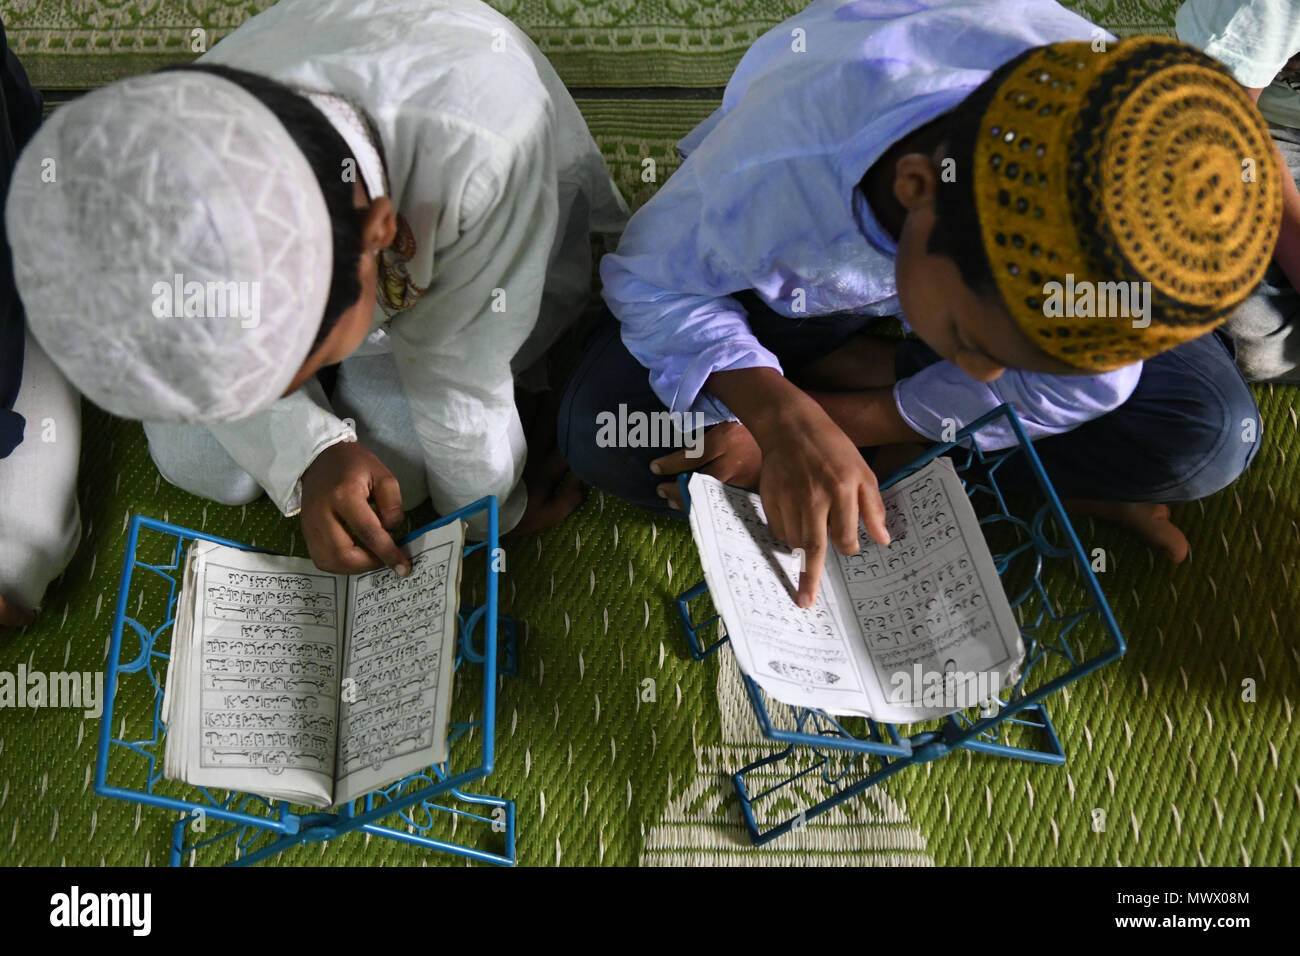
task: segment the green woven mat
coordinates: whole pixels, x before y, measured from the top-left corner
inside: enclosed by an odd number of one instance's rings
[[[1173,568],[1113,529],[1084,523],[1078,528],[1086,548],[1107,548],[1111,566],[1100,578],[1131,647],[1127,656],[1051,699],[1050,711],[1070,760],[1059,768],[960,753],[916,768],[759,851],[747,846],[728,774],[764,752],[726,650],[702,665],[687,658],[670,599],[700,579],[700,567],[684,526],[650,519],[615,500],[594,494],[577,515],[546,534],[509,542],[502,608],[526,623],[520,675],[501,681],[496,771],[479,789],[517,800],[521,864],[606,864],[730,862],[748,864],[1290,864],[1300,833],[1300,736],[1290,728],[1297,702],[1300,524],[1296,388],[1258,389],[1265,425],[1261,452],[1248,474],[1229,491],[1173,510],[1194,544],[1189,562]],[[0,644],[0,670],[99,670],[104,663],[128,514],[139,512],[275,550],[304,552],[296,521],[282,519],[265,499],[245,509],[206,504],[162,483],[147,454],[141,428],[88,409],[83,450],[84,547],[53,589],[39,625]],[[90,788],[100,723],[69,710],[0,710],[0,863],[165,863],[173,813],[97,798]],[[653,186],[641,182],[641,157],[655,156],[664,175],[673,168],[671,142],[714,107],[714,103],[588,102],[583,109],[625,194],[641,200]],[[279,863],[454,864],[450,857],[355,835],[286,853]],[[1258,701],[1242,702],[1242,681],[1256,681]],[[138,696],[127,705],[133,722],[149,713]]]
[[[805,0],[492,0],[490,4],[510,17],[533,38],[569,86],[723,86],[743,53],[761,33],[805,7]],[[0,4],[10,43],[41,88],[88,88],[166,64],[189,61],[197,29],[208,47],[248,17],[270,6],[273,0],[5,0]],[[1172,31],[1174,0],[1076,0],[1065,5],[1121,33]]]

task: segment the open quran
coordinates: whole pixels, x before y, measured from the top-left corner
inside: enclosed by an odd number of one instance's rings
[[[258,794],[322,808],[339,805],[446,759],[464,524],[458,521],[436,527],[406,543],[413,570],[404,579],[388,568],[345,576],[321,571],[309,559],[253,552],[208,541],[195,541],[188,550],[176,610],[171,653],[161,717],[167,726],[164,776],[197,785]]]
[[[845,556],[828,547],[818,596],[812,608],[802,610],[795,602],[801,557],[775,539],[768,526],[759,496],[696,473],[689,479],[690,521],[709,590],[742,671],[779,702],[836,714],[859,715],[899,724],[935,718],[969,707],[995,708],[1000,695],[1019,678],[1024,642],[973,508],[950,461],[940,457],[882,492],[891,544],[879,547],[859,525],[859,552]]]

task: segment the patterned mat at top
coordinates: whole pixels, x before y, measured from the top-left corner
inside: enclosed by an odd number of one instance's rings
[[[760,34],[805,7],[805,0],[489,0],[535,40],[569,86],[658,86],[711,87],[724,85],[739,58]],[[0,5],[10,43],[41,88],[89,88],[161,66],[190,60],[197,29],[209,47],[242,21],[273,4],[271,0],[5,0]],[[1071,0],[1064,5],[1120,34],[1171,31],[1178,0]]]

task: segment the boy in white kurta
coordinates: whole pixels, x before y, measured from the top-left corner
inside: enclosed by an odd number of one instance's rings
[[[236,74],[205,74],[202,68],[232,68],[272,79],[309,99],[347,146],[338,174],[352,177],[362,248],[361,297],[322,339],[319,296],[278,286],[332,283],[309,253],[329,251],[313,207],[296,222],[296,273],[264,252],[258,263],[262,314],[242,332],[203,332],[192,349],[163,351],[157,336],[189,335],[192,322],[218,322],[197,303],[176,326],[129,317],[135,301],[102,294],[77,307],[56,304],[56,274],[74,274],[78,240],[42,199],[37,156],[25,155],[15,179],[21,189],[25,171],[32,202],[8,213],[14,238],[19,289],[51,300],[52,317],[33,329],[74,383],[113,412],[144,420],[154,458],[169,481],[219,501],[247,501],[263,489],[287,516],[301,510],[311,557],[328,570],[355,570],[383,562],[403,569],[403,559],[373,518],[391,528],[426,491],[444,514],[491,493],[500,499],[500,530],[535,528],[563,516],[565,507],[548,498],[544,475],[529,489],[516,382],[580,313],[591,283],[590,234],[621,231],[627,210],[572,99],[535,46],[505,18],[477,0],[353,2],[342,0],[284,0],[240,27],[191,68],[139,78],[145,98],[148,83],[212,84],[212,93],[178,95],[165,118],[185,120],[185,136],[219,142],[222,123],[249,140],[231,153],[241,160],[271,143],[293,152],[247,97]],[[60,148],[90,176],[94,158],[69,147],[75,141],[130,138],[168,154],[166,129],[131,129],[125,100],[116,109],[111,86],[59,111],[82,110],[75,133],[56,131],[28,152],[51,156]],[[85,337],[120,320],[155,350],[151,359],[125,359],[150,366],[143,385],[113,373]],[[177,274],[175,303],[185,301],[181,252],[155,253],[158,242],[143,242],[155,314],[169,311],[171,294],[157,292]],[[104,161],[123,204],[146,204],[164,192],[156,183],[139,184]],[[348,356],[331,399],[312,373]],[[270,238],[259,200],[237,197]],[[169,243],[187,242],[192,226],[167,223]],[[112,328],[99,348],[117,348],[124,332]],[[222,243],[239,246],[238,231],[217,228]],[[237,270],[215,268],[219,280],[240,281]],[[103,202],[82,199],[74,204],[79,215]],[[293,185],[266,190],[278,203]],[[252,191],[266,176],[242,174]],[[249,369],[273,356],[264,376]],[[138,263],[123,261],[124,275],[139,271]]]

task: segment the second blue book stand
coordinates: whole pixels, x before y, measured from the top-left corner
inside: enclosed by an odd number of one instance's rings
[[[515,861],[515,809],[512,801],[463,789],[493,772],[497,675],[512,675],[517,669],[515,624],[510,618],[498,615],[498,527],[496,498],[487,497],[410,534],[403,542],[439,525],[486,512],[489,531],[487,540],[465,546],[461,581],[472,580],[471,555],[483,557],[484,603],[460,608],[452,717],[448,727],[448,760],[326,813],[250,794],[220,791],[162,778],[166,728],[159,717],[176,605],[188,542],[198,538],[252,551],[249,546],[137,515],[131,519],[108,659],[104,705],[94,787],[97,794],[177,811],[183,815],[174,826],[169,858],[172,866],[216,855],[229,865],[251,865],[303,843],[338,839],[356,831],[490,863],[512,865]],[[462,824],[478,838],[465,840],[456,833]],[[469,691],[473,700],[460,702],[461,691]],[[505,638],[498,643],[498,625]]]
[[[999,575],[1023,635],[1026,653],[1020,679],[988,706],[959,711],[943,719],[904,725],[829,715],[821,711],[787,706],[769,697],[749,676],[742,678],[762,736],[783,746],[732,774],[751,841],[762,846],[912,765],[940,758],[959,748],[991,755],[1060,765],[1066,756],[1044,705],[1045,698],[1125,653],[1124,641],[1089,561],[1032,446],[1012,408],[1004,404],[957,432],[952,442],[937,444],[882,483],[882,491],[939,456],[949,456],[979,517]],[[727,642],[726,635],[706,645],[700,634],[720,620],[716,614],[696,623],[690,605],[708,593],[703,581],[676,599],[680,620],[693,657],[701,661]],[[995,424],[1011,431],[1018,443],[998,452],[982,452],[973,436]],[[999,473],[1012,468],[1030,479],[1034,490],[1011,492],[999,483]],[[685,475],[679,482],[689,508]]]

